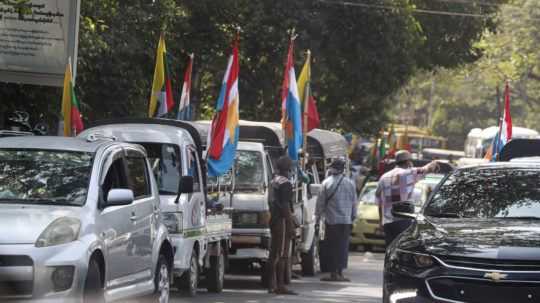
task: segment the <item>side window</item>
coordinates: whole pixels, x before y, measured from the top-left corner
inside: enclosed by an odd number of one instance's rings
[[[188,151],[187,164],[188,162],[187,168],[187,172],[188,176],[193,176],[194,181],[194,185],[193,186],[194,192],[200,192],[200,169],[198,163],[198,158],[196,153],[193,149],[189,148]]]
[[[149,184],[147,168],[146,163],[144,158],[134,157],[128,157],[126,160],[128,171],[128,183],[133,192],[136,199],[144,198],[145,197],[150,196],[150,188]]]
[[[102,184],[101,189],[103,199],[106,200],[108,194],[111,189],[126,189],[128,188],[126,176],[124,166],[123,157],[115,160],[109,168]]]

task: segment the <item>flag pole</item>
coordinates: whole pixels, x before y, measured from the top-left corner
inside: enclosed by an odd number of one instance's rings
[[[302,169],[306,169],[307,160],[308,156],[307,149],[307,143],[308,121],[308,111],[310,92],[310,88],[311,72],[310,68],[311,56],[311,51],[307,49],[307,56],[306,61],[308,65],[307,80],[306,85],[304,89],[304,98],[303,103],[304,101],[303,120],[303,150]]]

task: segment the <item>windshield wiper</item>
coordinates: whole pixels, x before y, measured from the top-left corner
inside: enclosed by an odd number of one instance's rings
[[[455,213],[438,213],[436,214],[425,214],[426,216],[438,218],[462,218],[459,214]]]

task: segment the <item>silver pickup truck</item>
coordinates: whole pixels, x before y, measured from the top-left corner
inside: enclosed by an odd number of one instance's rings
[[[230,244],[232,224],[230,216],[222,211],[220,207],[210,204],[206,192],[206,168],[202,161],[202,144],[198,132],[190,123],[164,119],[116,119],[112,121],[103,121],[79,134],[83,137],[91,135],[109,137],[121,141],[140,144],[146,149],[153,174],[157,180],[163,215],[175,253],[173,271],[176,286],[191,296],[196,294],[200,275],[205,277],[208,290],[214,292],[221,292],[223,288],[224,275]]]
[[[87,138],[41,137],[26,136],[0,139],[0,240],[0,301],[14,299],[18,302],[108,302],[148,295],[152,295],[155,302],[168,302],[173,254],[173,249],[160,210],[158,189],[143,147],[91,137]]]

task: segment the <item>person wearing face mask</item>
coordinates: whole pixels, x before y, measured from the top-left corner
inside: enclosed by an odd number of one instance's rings
[[[271,221],[270,219],[271,241],[269,267],[269,278],[268,293],[288,295],[296,295],[296,293],[290,290],[285,287],[285,273],[286,267],[289,263],[289,251],[294,235],[295,223],[291,207],[293,199],[293,186],[289,179],[289,173],[293,164],[291,159],[287,156],[283,156],[278,159],[277,164],[278,172],[273,179],[271,184],[272,192],[272,197],[270,200]]]
[[[439,168],[437,161],[433,161],[422,167],[413,167],[411,152],[405,150],[401,150],[395,153],[395,168],[382,175],[379,180],[376,195],[376,200],[379,206],[379,214],[381,224],[384,230],[386,246],[389,246],[392,241],[402,232],[410,226],[411,221],[407,219],[400,219],[393,216],[391,210],[394,203],[410,201],[414,190],[415,184],[426,176],[426,174],[434,172]]]

